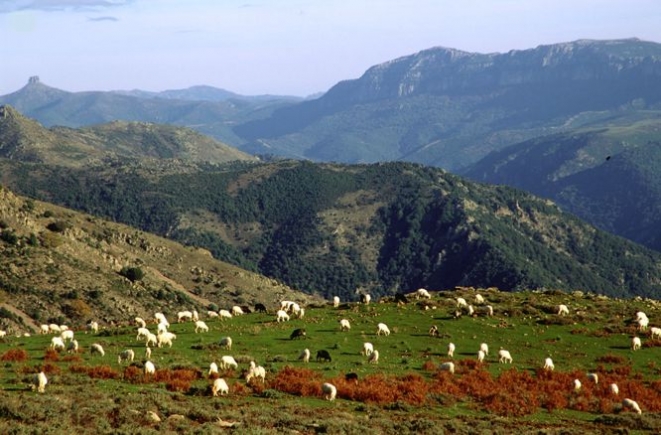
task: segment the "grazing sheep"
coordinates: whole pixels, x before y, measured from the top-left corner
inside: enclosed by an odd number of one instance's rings
[[[41,324],[43,325],[40,325],[40,334],[45,334],[49,333],[49,325],[45,324]]]
[[[290,335],[290,340],[304,338],[306,337],[306,330],[303,328],[297,328],[299,329],[295,329]]]
[[[335,386],[329,383],[324,383],[322,386],[322,392],[324,396],[325,399],[331,401],[335,400],[337,394],[337,390]]]
[[[362,355],[368,356],[374,351],[373,344],[369,342],[365,342],[363,345],[363,349],[361,352]]]
[[[377,326],[377,332],[376,334],[377,336],[382,335],[388,336],[390,335],[390,331],[386,324],[382,323],[379,323]]]
[[[357,384],[358,382],[358,374],[353,372],[345,374],[345,380],[349,382],[350,381],[352,381]]]
[[[632,338],[632,350],[635,351],[641,348],[642,347],[642,343],[640,338],[636,336]]]
[[[554,364],[551,358],[549,357],[548,356],[545,360],[544,367],[543,365],[544,370],[546,370],[553,371],[555,367],[554,368]]]
[[[148,348],[150,344],[158,346],[158,339],[156,335],[151,333],[149,333],[146,340],[146,345]]]
[[[342,319],[339,321],[342,332],[343,331],[348,331],[352,328],[348,319]]]
[[[64,330],[66,331],[62,331],[60,335],[63,340],[73,340],[74,336],[74,331],[72,330]]]
[[[277,319],[276,317],[277,322],[285,321],[289,321],[290,319],[289,315],[283,310],[278,310],[277,313]]]
[[[49,331],[52,333],[56,332],[59,333],[61,332],[61,329],[59,325],[55,324],[49,324]]]
[[[494,315],[494,311],[492,306],[491,305],[487,305],[486,307],[487,311],[487,315],[489,316],[493,316]]]
[[[123,361],[132,362],[134,361],[135,353],[132,349],[127,349],[123,351],[118,355],[118,364],[122,364]]]
[[[472,305],[468,305],[467,309],[468,315],[472,317],[475,313],[475,310],[473,306]]]
[[[558,316],[569,315],[569,310],[567,305],[561,304],[557,306],[557,314]]]
[[[455,371],[455,364],[452,362],[444,362],[446,363],[442,363],[439,367],[439,370],[443,371],[447,371],[454,375]]]
[[[650,330],[650,335],[652,339],[657,338],[661,338],[661,328],[657,327],[651,327]]]
[[[475,297],[475,303],[478,304],[484,304],[485,302],[485,301],[484,297],[480,294],[476,294]]]
[[[287,311],[289,311],[292,304],[294,304],[294,302],[285,300],[286,301],[281,301],[280,309],[286,312]]]
[[[239,306],[233,306],[231,310],[232,315],[234,316],[238,316],[243,315],[245,314],[241,307]]]
[[[457,307],[460,308],[466,308],[468,307],[468,303],[467,302],[464,298],[460,297],[458,297],[457,299],[456,297]]]
[[[328,351],[321,349],[323,350],[319,350],[316,355],[316,360],[319,361],[331,362],[333,360],[332,359]]]
[[[639,330],[642,331],[646,330],[649,324],[649,319],[645,318],[643,318],[638,320]]]
[[[253,361],[252,363],[251,361],[251,367],[247,374],[245,378],[246,382],[246,383],[250,383],[250,381],[254,378],[260,379],[263,384],[265,382],[265,378],[266,372],[264,367],[260,366],[255,366]]]
[[[94,321],[91,321],[88,325],[88,329],[90,330],[94,333],[98,333],[99,327],[99,326],[98,322]]]
[[[587,379],[594,382],[594,384],[598,384],[598,374],[596,373],[588,373],[587,375]]]
[[[67,343],[67,345],[66,349],[68,353],[74,352],[74,353],[78,351],[79,347],[79,344],[77,340],[74,339]]]
[[[236,369],[238,368],[238,364],[235,359],[231,356],[227,355],[221,357],[220,367],[224,370],[226,370],[232,368]]]
[[[485,358],[485,354],[484,351],[480,350],[478,352],[478,362],[483,363]]]
[[[198,333],[198,331],[205,332],[209,332],[209,328],[205,322],[201,320],[197,320],[196,322],[195,320],[195,333]]]
[[[135,324],[140,328],[146,328],[146,324],[145,320],[140,317],[135,317],[134,320]]]
[[[333,307],[338,308],[340,304],[340,298],[338,296],[334,296],[333,299]]]
[[[187,320],[192,320],[193,316],[193,313],[190,311],[181,311],[177,313],[177,322],[181,322]]]
[[[618,395],[619,393],[619,388],[617,384],[613,383],[609,385],[609,389],[610,393],[614,395]]]
[[[439,331],[437,326],[436,325],[432,325],[429,330],[428,333],[430,336],[437,336],[439,335]]]
[[[367,294],[362,294],[360,297],[360,302],[367,305],[368,304],[371,302],[371,295]]]
[[[266,313],[267,313],[267,309],[265,305],[261,303],[257,303],[256,305],[255,303],[255,312]]]
[[[154,318],[157,324],[158,323],[168,323],[168,322],[164,314],[160,312],[158,312],[154,314]]]
[[[209,367],[208,375],[210,376],[214,374],[218,374],[219,372],[218,365],[214,362],[212,362]]]
[[[171,348],[173,344],[173,340],[177,338],[176,334],[169,332],[165,332],[157,335],[157,347],[161,347],[166,344]]]
[[[215,318],[219,317],[219,314],[217,312],[210,310],[208,310],[207,313],[207,317],[211,318]]]
[[[368,362],[368,363],[373,364],[378,364],[379,357],[379,353],[378,350],[373,350],[373,352],[369,355]]]
[[[296,314],[297,318],[302,319],[304,317],[305,313],[305,312],[304,308],[300,308],[298,312],[296,312]]]
[[[305,363],[309,363],[310,358],[311,354],[309,349],[306,348],[300,353],[298,359],[303,361]]]
[[[628,409],[642,415],[642,411],[640,407],[637,402],[631,399],[627,398],[626,398],[622,401],[622,405],[623,409]]]
[[[221,339],[219,343],[220,347],[224,349],[231,350],[233,342],[231,337],[227,336],[222,338]]]
[[[101,345],[97,343],[93,343],[90,348],[90,353],[93,354],[97,353],[101,355],[102,357],[105,356],[105,352],[102,346]]]
[[[399,306],[404,304],[408,304],[409,301],[406,295],[402,293],[396,293],[394,299],[394,300],[398,305]],[[427,308],[426,304],[425,307]]]
[[[636,314],[635,320],[638,321],[642,319],[648,319],[648,317],[645,312],[639,311]]]
[[[574,390],[575,392],[579,392],[582,386],[582,385],[580,381],[581,380],[575,379],[573,383],[574,383]]]
[[[302,309],[298,303],[297,303],[294,302],[290,304],[287,311],[300,317],[300,313]]]
[[[154,375],[156,370],[155,369],[155,365],[150,361],[146,361],[144,365],[144,371],[145,375]]]
[[[488,355],[489,353],[489,347],[487,343],[481,343],[480,348],[480,350],[484,352],[485,355]]]
[[[65,344],[63,339],[59,336],[55,336],[51,338],[51,342],[50,347],[55,350],[64,350],[65,348]]]
[[[163,323],[162,322],[157,324],[157,334],[165,333],[168,332],[169,324]]]
[[[146,359],[150,359],[151,358],[152,350],[148,345],[145,350],[145,357]]]
[[[44,393],[48,380],[45,373],[42,371],[33,376],[31,387],[33,390],[36,389],[38,393]]]
[[[450,343],[448,344],[448,348],[447,355],[452,358],[456,347],[454,343]]]
[[[222,378],[218,378],[216,379],[215,379],[212,385],[212,396],[217,397],[220,393],[221,397],[223,395],[228,395],[229,393],[229,387],[226,381]]]
[[[198,322],[196,321],[200,320],[199,318],[199,313],[195,310],[193,310],[192,313],[192,319],[194,322]]]
[[[507,363],[512,364],[513,360],[509,351],[502,349],[500,349],[498,353],[499,357],[499,363]]]
[[[140,339],[149,337],[150,331],[145,327],[139,327],[137,332],[136,341],[142,340]]]
[[[230,311],[222,309],[219,312],[219,316],[221,320],[226,319],[230,319],[233,317]]]
[[[430,293],[426,289],[422,288],[421,288],[416,291],[416,297],[418,298],[431,299],[432,297]]]

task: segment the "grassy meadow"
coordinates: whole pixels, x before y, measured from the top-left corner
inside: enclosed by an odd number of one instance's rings
[[[478,291],[494,309],[494,316],[487,316],[484,306],[475,305],[477,315],[456,317],[456,297],[462,296],[471,304],[477,291],[464,289],[432,293],[431,301],[415,301],[399,306],[393,302],[316,307],[305,307],[305,317],[277,324],[274,309],[267,314],[253,313],[223,321],[206,317],[206,309],[197,309],[211,331],[195,334],[193,322],[176,323],[176,313],[165,313],[177,338],[171,348],[153,348],[152,358],[157,370],[156,376],[145,377],[142,368],[145,352],[144,343],[136,341],[136,326],[104,326],[97,334],[86,332],[82,324],[75,334],[81,348],[78,353],[47,351],[52,335],[8,336],[0,343],[0,433],[147,433],[223,433],[229,429],[242,433],[355,433],[363,431],[374,433],[628,433],[661,432],[661,384],[660,380],[661,341],[651,339],[648,332],[639,332],[633,318],[640,309],[650,317],[650,326],[661,325],[661,315],[656,300],[611,300],[591,294],[551,292],[506,293],[491,289]],[[239,370],[220,371],[230,386],[229,396],[211,397],[209,363],[220,362],[221,355],[233,355],[239,363]],[[267,369],[266,382],[247,385],[240,374],[253,360]],[[30,390],[29,381],[38,370],[44,370],[50,380],[43,395]],[[363,342],[371,342],[380,354],[378,364],[369,364],[361,353]],[[323,399],[320,385],[329,381],[338,387],[338,399],[332,402]],[[126,348],[134,349],[137,358],[132,365],[118,363],[117,355]],[[621,408],[621,400],[626,397],[639,401],[642,416]],[[499,364],[497,353],[501,347],[512,352],[513,364]],[[477,352],[482,341],[491,347],[484,364],[477,363]],[[391,336],[376,336],[377,324],[382,322],[390,326]],[[232,351],[219,348],[218,343],[223,336],[233,337]],[[329,351],[333,361],[315,361],[316,352],[322,349]],[[631,349],[631,337],[640,335],[644,347],[636,352]],[[97,342],[105,348],[105,356],[90,354],[90,345]],[[571,314],[560,318],[555,312],[559,303],[567,304]],[[440,363],[454,361],[455,374],[438,370]],[[297,359],[304,347],[311,351],[311,361],[307,364]],[[554,359],[555,372],[542,371],[545,357]],[[289,339],[295,328],[306,328],[306,338]],[[339,320],[345,318],[351,322],[350,331],[340,331]],[[610,383],[617,382],[621,392],[615,397],[607,389]],[[346,381],[343,376],[351,371],[360,377],[357,383]],[[456,345],[453,359],[446,355],[449,342]],[[432,324],[438,326],[439,336],[431,337],[428,332]],[[599,374],[598,384],[587,379],[589,371]],[[582,390],[574,391],[573,379],[580,379]],[[154,323],[147,325],[155,333]]]

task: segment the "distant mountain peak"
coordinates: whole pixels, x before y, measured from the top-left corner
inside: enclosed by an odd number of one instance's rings
[[[30,76],[28,80],[28,85],[36,84],[40,83],[40,79],[39,76]]]

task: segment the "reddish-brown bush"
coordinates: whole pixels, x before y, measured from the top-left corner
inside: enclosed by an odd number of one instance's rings
[[[89,377],[97,379],[116,379],[120,377],[119,373],[107,365],[95,366],[90,367],[81,365],[72,365],[69,370],[74,373],[83,373],[88,375]]]
[[[431,360],[427,360],[423,363],[422,368],[422,370],[430,372],[436,371],[437,369],[437,364],[435,363]]]
[[[42,371],[47,374],[59,374],[62,370],[57,366],[53,364],[47,363],[45,363],[42,367]]]
[[[124,369],[124,371],[122,375],[122,379],[128,382],[133,384],[142,383],[145,381],[144,372],[139,368],[135,366],[129,366]]]
[[[191,386],[191,382],[187,380],[181,379],[172,379],[166,382],[166,390],[174,392],[188,392]]]
[[[78,354],[71,354],[64,356],[62,359],[62,361],[67,362],[82,362],[82,359],[80,355]]]
[[[618,355],[610,354],[611,353],[604,355],[596,359],[596,362],[600,363],[609,364],[621,364],[625,363],[626,359],[623,357]]]
[[[8,349],[0,358],[3,361],[18,362],[22,362],[28,360],[28,352],[23,349]]]
[[[321,395],[321,375],[314,371],[307,369],[287,366],[279,371],[271,382],[272,388],[290,394],[302,396],[316,396]]]
[[[59,353],[55,350],[50,348],[46,350],[44,357],[44,361],[51,361],[55,362],[59,361]]]

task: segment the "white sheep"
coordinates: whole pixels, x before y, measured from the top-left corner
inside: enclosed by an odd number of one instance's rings
[[[220,395],[228,395],[229,393],[229,387],[226,381],[222,378],[216,378],[213,383],[212,386],[212,394],[214,397]]]
[[[390,335],[390,331],[387,325],[383,323],[379,323],[377,326],[377,331],[376,335],[383,335],[388,336]]]
[[[214,362],[212,362],[209,367],[208,375],[210,376],[213,374],[218,374],[219,372],[218,365]]]
[[[283,310],[278,310],[277,313],[277,322],[285,321],[289,321],[290,319],[289,315]]]
[[[638,350],[642,347],[642,343],[640,338],[636,336],[632,338],[632,350],[634,351]]]
[[[648,317],[645,312],[639,311],[636,314],[635,320],[637,321],[643,319],[648,319]]]
[[[105,356],[105,352],[102,346],[98,343],[93,343],[90,348],[90,353],[94,354],[97,353],[101,355],[102,357]]]
[[[207,316],[210,318],[214,318],[219,317],[219,314],[217,312],[210,310],[207,311]]]
[[[140,317],[135,317],[134,320],[135,324],[140,328],[146,328],[146,324],[145,320]]]
[[[426,289],[422,288],[421,288],[416,291],[416,297],[418,298],[431,299],[432,297],[430,293]]]
[[[162,322],[161,322],[157,324],[157,334],[168,332],[169,324]]]
[[[79,344],[77,340],[74,339],[67,343],[66,351],[70,353],[73,352],[77,352],[79,347]]]
[[[487,343],[481,343],[480,348],[480,350],[484,352],[485,355],[488,355],[489,353],[489,347]]]
[[[305,314],[305,310],[304,308],[300,308],[298,312],[296,312],[296,314],[297,318],[301,319],[303,318]]]
[[[227,336],[222,338],[221,339],[219,343],[220,347],[224,349],[231,350],[233,342],[231,337]]]
[[[652,339],[657,338],[661,338],[661,328],[657,327],[651,327],[650,330],[650,335]]]
[[[364,342],[362,351],[361,352],[362,355],[369,356],[374,350],[373,344],[369,342]]]
[[[146,359],[150,359],[152,354],[152,350],[148,345],[145,350],[145,357]]]
[[[41,324],[40,327],[40,334],[45,334],[49,333],[49,325],[47,324]]]
[[[233,306],[231,312],[233,316],[239,316],[245,314],[241,307],[239,306]]]
[[[123,351],[118,355],[118,364],[123,364],[121,363],[125,361],[130,363],[134,361],[135,356],[135,352],[131,349],[127,349]]]
[[[507,363],[511,364],[513,361],[512,357],[509,351],[502,349],[500,349],[498,353],[499,357],[499,363]]]
[[[574,390],[575,392],[579,392],[582,386],[582,383],[577,379],[576,379],[573,381],[574,385]]]
[[[611,394],[615,395],[619,395],[619,388],[617,384],[613,383],[609,385],[609,390]]]
[[[200,320],[199,318],[199,314],[196,310],[192,310],[192,319],[194,322],[198,322],[196,321]]]
[[[99,327],[99,326],[98,322],[94,321],[91,321],[88,325],[88,329],[94,333],[98,333]]]
[[[367,305],[370,304],[371,300],[371,295],[369,294],[365,294],[361,295],[361,302]]]
[[[170,347],[172,347],[173,341],[177,338],[176,334],[169,332],[164,332],[166,333],[161,333],[157,335],[157,347],[161,347],[166,344]]]
[[[476,294],[475,297],[475,303],[480,305],[485,303],[485,301],[484,297],[480,294]]]
[[[44,393],[48,380],[45,373],[42,371],[33,376],[32,382],[31,386],[33,390],[36,389],[38,393]]]
[[[549,357],[548,356],[545,360],[545,362],[543,368],[545,370],[553,371],[555,367],[554,368],[554,364],[551,358]]]
[[[169,323],[167,320],[167,319],[163,313],[159,312],[158,312],[154,314],[154,318],[156,321],[156,323],[164,323],[169,325]]]
[[[180,322],[187,320],[192,320],[193,314],[191,311],[186,311],[181,311],[177,313],[177,321]]]
[[[226,319],[230,319],[233,317],[230,311],[222,309],[219,312],[219,316],[221,320]]]
[[[144,367],[144,371],[145,375],[154,375],[156,370],[155,367],[155,365],[149,360],[145,362]]]
[[[643,414],[641,409],[637,402],[631,399],[627,398],[625,398],[622,402],[622,407],[626,409],[629,409],[639,414]]]
[[[150,345],[151,344],[155,346],[159,345],[158,344],[158,336],[152,333],[148,333],[148,335],[146,341],[146,347],[149,347]]]
[[[303,361],[305,363],[309,363],[311,353],[309,349],[306,348],[300,353],[298,359]]]
[[[64,330],[66,331],[62,331],[60,335],[63,340],[73,340],[74,336],[74,331],[72,330]]]
[[[322,386],[322,392],[324,396],[325,399],[331,401],[335,400],[337,394],[337,390],[335,386],[333,384],[327,383],[323,383]]]
[[[348,331],[352,328],[348,319],[342,319],[338,322],[340,322],[340,326],[342,331]]]
[[[453,358],[454,352],[456,347],[454,343],[450,342],[448,345],[447,355],[452,358]]]
[[[340,298],[338,296],[334,296],[333,301],[333,307],[338,308],[340,304]]]
[[[208,332],[209,330],[209,328],[205,322],[201,320],[197,320],[196,322],[195,320],[195,333],[198,333],[198,331],[204,332]]]
[[[136,340],[136,341],[140,341],[142,338],[146,338],[145,339],[149,337],[150,331],[145,327],[139,327],[137,331]]]
[[[638,320],[639,330],[642,331],[646,330],[649,324],[649,319],[645,318],[642,318]]]
[[[294,304],[294,302],[285,300],[286,301],[281,301],[280,309],[284,311],[289,311],[292,304]]]
[[[59,331],[61,332],[69,329],[70,328],[66,325],[60,325],[59,328],[60,328]]]
[[[478,362],[482,363],[483,361],[484,363],[485,355],[484,351],[480,350],[478,352]]]
[[[50,347],[55,350],[64,350],[65,348],[65,344],[63,339],[59,336],[55,336],[51,338],[51,342]]]
[[[379,353],[378,350],[375,349],[369,356],[368,361],[368,363],[374,364],[378,364],[379,357]]]
[[[61,331],[61,329],[59,325],[55,324],[49,324],[49,331],[52,333],[56,333],[54,332],[60,333]]]
[[[226,355],[221,357],[220,367],[224,370],[226,370],[232,368],[236,369],[238,368],[238,364],[235,359],[231,356]]]
[[[494,310],[492,306],[491,305],[487,305],[486,307],[487,311],[487,315],[489,316],[493,316],[494,314]]]
[[[454,375],[455,371],[455,364],[452,362],[444,362],[446,363],[442,363],[439,367],[439,370],[443,371],[447,371]]]
[[[458,309],[459,308],[466,308],[468,307],[468,303],[467,302],[464,298],[460,297],[457,297],[456,300]]]
[[[255,366],[253,361],[252,363],[251,361],[251,367],[247,374],[245,379],[246,383],[250,383],[250,381],[254,378],[260,379],[263,384],[265,382],[265,378],[266,372],[264,367],[260,366]]]
[[[558,316],[569,315],[569,311],[568,306],[564,304],[560,304],[557,308],[557,314]]]
[[[587,374],[587,379],[593,382],[595,383],[593,384],[598,384],[598,379],[599,381],[598,374],[596,373],[592,373],[592,372]]]
[[[302,308],[301,309],[300,305],[297,303],[294,302],[290,304],[287,311],[298,316],[300,316],[300,312]]]

